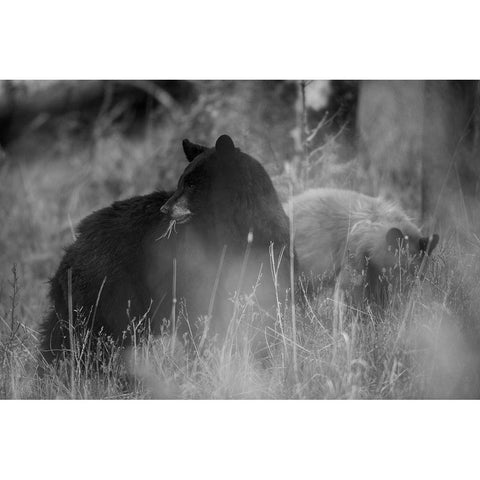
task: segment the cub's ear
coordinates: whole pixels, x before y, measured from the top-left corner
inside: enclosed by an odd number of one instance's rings
[[[433,234],[432,236],[428,237],[423,237],[419,239],[419,247],[420,251],[427,253],[429,255],[431,254],[437,245],[439,241],[439,235],[437,234]]]
[[[389,229],[386,235],[387,248],[388,247],[392,247],[390,248],[394,251],[399,248],[400,242],[402,242],[404,238],[404,236],[401,230],[399,229],[394,227],[394,228]]]
[[[197,144],[192,143],[188,139],[184,139],[182,142],[183,149],[187,159],[190,162],[195,158],[206,150],[207,150],[207,147]]]
[[[226,156],[234,152],[235,151],[235,147],[232,139],[227,135],[221,135],[217,140],[215,145],[215,149],[220,155],[221,156]]]

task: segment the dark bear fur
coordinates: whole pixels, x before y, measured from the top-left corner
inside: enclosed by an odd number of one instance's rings
[[[68,322],[68,269],[72,272],[73,325],[78,326],[81,310],[94,334],[102,331],[117,341],[130,342],[125,333],[132,319],[147,318],[152,332],[158,333],[172,313],[174,258],[176,262],[176,298],[180,299],[176,312],[185,319],[178,324],[179,334],[195,331],[195,321],[201,315],[212,313],[212,331],[221,337],[225,334],[233,309],[231,298],[237,291],[249,293],[256,281],[261,266],[262,276],[256,292],[256,304],[272,318],[276,303],[269,261],[269,248],[272,241],[276,259],[285,248],[279,274],[280,300],[284,299],[288,281],[288,253],[289,231],[288,222],[270,178],[260,163],[235,147],[231,138],[225,135],[218,139],[215,148],[207,148],[185,140],[183,145],[189,164],[180,178],[176,192],[158,192],[117,202],[88,216],[79,224],[77,239],[66,251],[58,269],[51,281],[50,298],[53,307],[41,326],[41,353],[50,363],[69,347]],[[218,285],[214,288],[223,249],[225,253]],[[243,266],[250,231],[253,235],[248,250],[248,262]],[[169,227],[172,220],[176,223],[168,234]],[[259,332],[266,327],[262,323]]]

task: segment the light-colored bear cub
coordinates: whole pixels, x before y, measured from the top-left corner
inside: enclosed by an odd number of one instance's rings
[[[361,297],[385,296],[385,279],[390,273],[390,279],[400,276],[400,271],[411,273],[418,268],[425,255],[430,255],[438,243],[440,236],[423,237],[419,229],[399,206],[380,198],[372,197],[352,191],[326,188],[309,190],[293,198],[293,220],[296,252],[300,268],[307,277],[327,281],[340,280],[340,286],[344,288],[351,286],[361,291]],[[290,215],[288,203],[285,208]]]

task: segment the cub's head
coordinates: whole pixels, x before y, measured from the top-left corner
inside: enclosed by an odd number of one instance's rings
[[[378,302],[382,303],[389,297],[387,293],[390,287],[395,289],[400,286],[407,288],[412,285],[411,281],[422,271],[421,266],[426,258],[431,255],[439,241],[439,234],[434,234],[428,237],[422,237],[418,229],[412,224],[402,225],[402,229],[395,227],[389,228],[381,237],[368,256],[367,277],[370,294],[375,296]],[[405,280],[399,283],[400,278]]]
[[[419,273],[422,264],[426,258],[432,254],[439,241],[439,236],[437,233],[427,237],[422,237],[419,231],[413,224],[405,224],[402,229],[395,227],[389,228],[384,237],[384,240],[379,247],[381,251],[375,252],[371,259],[372,274],[376,277],[380,276],[392,280],[399,276],[402,271],[402,277],[406,274],[414,276]]]
[[[420,236],[417,232],[412,229],[403,232],[400,228],[394,227],[388,230],[385,236],[386,248],[389,253],[397,258],[407,256],[417,259],[422,259],[425,255],[430,256],[437,245],[439,241],[439,235],[435,234],[425,237]]]
[[[231,172],[235,167],[235,160],[239,151],[235,147],[232,139],[227,135],[222,135],[217,139],[214,149],[190,142],[188,139],[183,140],[183,149],[189,163],[179,179],[176,191],[161,208],[161,212],[168,215],[179,224],[188,222],[193,216],[210,211],[212,206],[212,191],[222,189],[221,180],[227,172]]]

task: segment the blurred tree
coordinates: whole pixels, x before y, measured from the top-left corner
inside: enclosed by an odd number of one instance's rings
[[[402,199],[404,204],[424,220],[449,222],[453,212],[468,214],[465,208],[471,198],[478,194],[480,173],[478,150],[479,109],[478,81],[362,81],[360,87],[357,117],[360,155],[371,179],[370,191],[374,194],[389,194]]]
[[[423,81],[363,81],[360,85],[357,117],[359,154],[369,179],[368,193],[401,199],[403,204],[412,211],[419,213],[419,207],[421,203],[421,151],[424,108]]]
[[[474,139],[473,146],[474,144],[473,151],[474,156],[480,163],[480,79],[476,83],[475,93],[474,108]]]
[[[465,209],[469,199],[475,196],[478,192],[480,174],[478,157],[475,151],[475,133],[479,127],[475,125],[476,95],[477,81],[426,81],[424,85],[424,108],[422,150],[422,216],[437,215],[443,212],[468,214]]]

